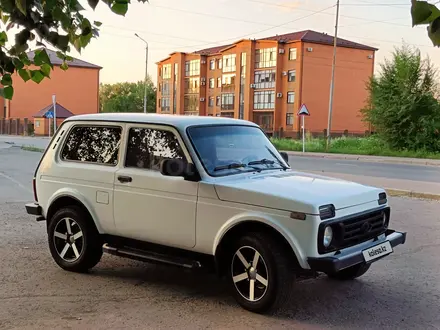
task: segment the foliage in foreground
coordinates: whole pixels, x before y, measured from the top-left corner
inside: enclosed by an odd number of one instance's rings
[[[362,138],[346,137],[336,138],[332,139],[332,143],[329,148],[329,153],[368,155],[402,157],[425,158],[440,159],[440,153],[430,152],[426,150],[419,150],[415,151],[409,150],[393,150],[382,140],[376,136],[371,136]],[[278,150],[289,151],[302,151],[302,140],[286,139],[271,139],[273,143]],[[326,143],[326,139],[312,138],[307,138],[306,143],[305,152],[325,152]]]
[[[145,86],[143,80],[135,83],[126,82],[113,84],[101,84],[99,92],[100,104],[100,112],[143,112],[144,92]],[[147,112],[156,112],[156,90],[150,78],[147,84]]]
[[[84,9],[78,0],[0,0],[0,15],[2,26],[0,34],[0,68],[1,84],[6,87],[0,90],[3,96],[8,99],[12,99],[14,91],[12,77],[15,72],[25,81],[31,80],[38,84],[44,79],[50,77],[50,72],[54,68],[44,49],[49,44],[58,51],[57,56],[64,61],[61,69],[68,70],[68,62],[72,59],[67,55],[72,46],[79,52],[89,44],[91,39],[99,36],[99,29],[101,22],[92,22],[83,15]],[[113,13],[124,16],[128,9],[129,0],[102,0],[110,8]],[[42,47],[34,58],[29,59],[27,53],[30,42],[36,42],[38,47]],[[8,31],[14,28],[18,30],[13,41],[8,46]],[[93,11],[101,0],[86,0]],[[149,0],[137,0],[144,3]]]
[[[391,59],[385,61],[381,66],[381,71],[379,75],[371,78],[367,86],[369,94],[368,106],[361,111],[365,120],[371,123],[377,133],[392,150],[426,150],[432,152],[440,151],[440,104],[438,100],[438,88],[436,82],[437,77],[435,69],[428,59],[422,61],[420,51],[406,46],[402,46],[394,51]]]
[[[427,29],[428,35],[432,42],[434,46],[440,47],[440,9],[433,4],[431,4],[426,1],[411,0],[412,5],[411,8],[412,23],[413,27],[417,25],[427,25]],[[438,1],[435,3],[439,3]]]

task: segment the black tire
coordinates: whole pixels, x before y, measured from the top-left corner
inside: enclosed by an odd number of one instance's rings
[[[343,281],[352,280],[361,276],[365,274],[369,269],[371,265],[369,264],[363,264],[361,263],[342,270],[338,272],[334,273],[327,273],[327,276],[332,279]]]
[[[289,259],[290,254],[278,243],[271,236],[258,232],[250,233],[238,239],[231,247],[227,264],[227,270],[226,275],[235,299],[240,306],[249,311],[257,313],[274,313],[281,307],[289,301],[295,280],[294,265],[294,261]],[[254,301],[250,301],[250,286],[248,297],[246,297],[240,292],[239,288],[246,288],[246,286],[251,284],[251,275],[245,271],[245,265],[236,254],[239,249],[244,257],[247,250],[251,253],[258,252],[260,257],[257,263],[257,272],[261,276],[266,277],[267,283],[265,290],[264,285],[256,279],[254,283]],[[235,283],[234,276],[243,271],[242,275],[248,274],[248,278]],[[264,294],[256,301],[257,297],[263,290]],[[239,269],[242,265],[243,270]]]
[[[100,260],[103,254],[102,247],[103,242],[90,216],[81,208],[77,206],[68,206],[57,211],[49,221],[48,226],[48,241],[51,254],[56,263],[64,270],[75,272],[86,272],[97,264]],[[69,239],[75,239],[75,231],[77,235],[81,231],[82,235],[77,238],[72,244]],[[71,219],[69,223],[71,234],[68,234],[66,219]],[[67,260],[68,255],[72,256],[71,260]],[[61,256],[64,251],[64,258]],[[62,235],[67,237],[57,237]],[[55,238],[55,229],[57,233]],[[75,244],[75,250],[73,247]]]

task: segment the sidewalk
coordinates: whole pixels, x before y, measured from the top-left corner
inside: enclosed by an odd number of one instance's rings
[[[12,147],[12,146],[17,147],[30,146],[39,148],[44,149],[46,148],[50,141],[51,140],[47,137],[38,137],[26,136],[6,135],[0,135],[0,145]]]
[[[419,165],[440,166],[440,159],[429,159],[417,158],[395,157],[374,156],[364,155],[343,154],[329,153],[319,153],[309,152],[301,153],[303,152],[286,151],[289,156],[300,157],[311,157],[331,159],[339,159],[357,161],[369,162],[392,163]]]

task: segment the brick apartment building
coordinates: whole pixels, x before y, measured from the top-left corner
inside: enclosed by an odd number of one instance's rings
[[[327,128],[329,96],[333,49],[333,37],[326,34],[308,30],[254,40],[240,40],[232,44],[205,49],[192,53],[174,52],[158,63],[158,79],[157,112],[169,114],[200,115],[233,117],[252,121],[258,124],[269,134],[282,129],[284,136],[295,136],[300,130],[300,122],[297,113],[302,103],[306,105],[312,115],[307,119],[306,129],[312,132],[321,133]],[[365,85],[373,73],[376,48],[338,38],[332,125],[332,134],[347,130],[351,133],[363,134],[368,128],[361,118],[359,110],[364,107],[367,96]]]

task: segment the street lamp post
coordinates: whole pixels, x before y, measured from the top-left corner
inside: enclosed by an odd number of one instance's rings
[[[146,60],[145,69],[145,74],[144,89],[145,87],[144,94],[144,113],[147,113],[147,87],[148,69],[148,45],[147,41],[146,41],[136,33],[135,32],[135,36],[144,42],[146,46],[146,57],[145,62]]]

